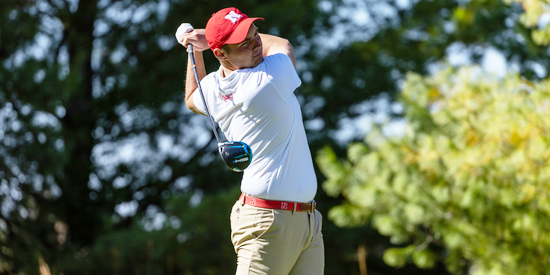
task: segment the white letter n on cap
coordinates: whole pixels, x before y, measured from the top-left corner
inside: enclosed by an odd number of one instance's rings
[[[232,11],[226,15],[225,18],[226,19],[230,20],[233,24],[237,24],[236,23],[238,20],[239,19],[243,17],[243,16],[238,14],[233,11]]]

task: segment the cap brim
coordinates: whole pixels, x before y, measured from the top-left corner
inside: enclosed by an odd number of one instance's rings
[[[230,37],[225,41],[225,44],[237,44],[243,42],[247,36],[250,27],[254,21],[259,20],[264,20],[264,18],[247,18],[243,20],[242,20],[237,27],[232,33]]]

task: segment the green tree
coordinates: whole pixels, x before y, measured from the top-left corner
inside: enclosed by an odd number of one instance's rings
[[[441,260],[453,274],[546,274],[550,249],[548,193],[550,173],[547,163],[550,159],[550,141],[547,137],[550,130],[550,92],[548,80],[531,82],[511,73],[504,79],[494,79],[476,67],[457,70],[447,69],[429,77],[409,74],[403,88],[402,100],[408,124],[403,137],[386,137],[377,132],[370,133],[365,142],[348,146],[348,160],[340,161],[329,147],[319,152],[318,162],[328,179],[324,184],[325,191],[333,195],[343,194],[347,202],[332,209],[328,216],[341,226],[371,225],[391,240],[396,247],[385,250],[384,261],[393,266],[403,266],[407,261],[428,269]],[[434,250],[443,247],[444,254]]]
[[[529,1],[523,0],[514,1],[520,3],[525,12],[521,16],[520,20],[523,25],[531,29],[531,36],[534,42],[539,45],[543,45],[547,46],[550,42],[550,26],[547,22],[543,21],[541,23],[542,16],[550,11],[550,6],[546,1],[533,0]],[[514,2],[508,0],[504,1],[510,4]]]
[[[318,90],[332,95],[330,102],[319,109],[319,115],[329,126],[321,130],[331,132],[342,118],[363,115],[367,110],[360,99],[373,90],[389,94],[391,98],[400,94],[403,76],[412,71],[424,75],[439,68],[452,48],[460,48],[462,56],[474,64],[480,62],[486,48],[498,49],[510,66],[516,68],[523,77],[534,80],[546,77],[549,66],[547,49],[535,38],[536,24],[526,24],[525,17],[538,18],[547,7],[543,1],[529,1],[535,8],[524,12],[525,4],[519,6],[516,2],[486,1],[457,2],[453,1],[417,1],[408,6],[401,5],[397,2],[382,3],[379,5],[390,5],[398,14],[397,18],[385,13],[376,13],[376,5],[368,5],[367,11],[369,16],[376,19],[376,25],[357,26],[349,22],[346,35],[352,43],[343,45],[336,56],[330,66],[323,66],[319,72],[327,71],[326,76],[331,76],[330,67],[333,66],[339,68],[335,78],[338,84],[327,87],[319,77],[311,87],[314,94]],[[369,235],[366,239],[372,243],[369,260],[381,259],[382,255],[377,255],[380,249],[375,235]],[[339,108],[342,96],[353,99],[348,102],[348,108],[343,112],[329,112],[334,108]],[[346,155],[339,144],[332,144],[335,159]],[[367,33],[370,39],[353,39],[358,33]],[[331,202],[337,204],[342,196],[338,196]],[[360,10],[360,1],[353,8]],[[431,247],[441,253],[441,247]],[[334,118],[327,114],[339,114]],[[326,63],[332,59],[323,59]],[[363,139],[359,134],[357,140]],[[540,22],[535,19],[530,22]],[[368,80],[362,82],[356,79]],[[325,145],[317,144],[320,148]],[[346,203],[347,199],[339,204]]]
[[[310,104],[311,109],[305,108],[305,118],[312,121],[321,120],[323,126],[313,130],[310,139],[314,148],[321,148],[328,143],[333,149],[336,157],[345,157],[345,146],[335,141],[334,129],[338,129],[343,119],[354,118],[373,111],[365,103],[381,95],[387,95],[390,100],[400,95],[405,75],[410,72],[426,75],[446,65],[448,55],[453,53],[453,49],[460,48],[460,55],[472,64],[480,63],[486,49],[497,49],[503,56],[509,65],[517,69],[522,76],[531,80],[535,80],[546,77],[549,66],[546,47],[538,45],[531,35],[532,27],[523,24],[524,11],[519,4],[500,1],[415,1],[409,5],[394,1],[366,4],[360,1],[330,6],[332,12],[336,13],[345,8],[347,12],[354,11],[366,11],[367,15],[374,23],[361,25],[341,17],[331,19],[345,25],[343,31],[346,38],[338,46],[323,57],[313,61],[311,80],[303,88],[306,104]],[[363,230],[354,232],[356,240],[345,244],[358,246],[361,242],[369,244],[368,252],[369,271],[395,273],[395,270],[385,271],[383,267],[376,264],[382,260],[382,255],[378,253],[388,242],[367,229],[372,226],[367,223]],[[332,199],[324,198],[326,207],[342,204],[342,196],[336,196]],[[399,109],[393,110],[388,107],[388,113],[398,116],[403,114]],[[342,229],[333,229],[330,223],[324,227],[342,233]],[[357,142],[364,137],[360,134],[353,137]],[[309,72],[305,71],[303,78],[307,81]],[[380,12],[380,8],[385,11],[389,7],[392,12]],[[443,253],[440,246],[433,250]],[[350,257],[353,250],[345,249]],[[316,104],[316,99],[326,104]]]

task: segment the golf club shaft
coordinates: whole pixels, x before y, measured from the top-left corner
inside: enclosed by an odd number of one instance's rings
[[[212,116],[211,116],[207,105],[205,99],[200,83],[199,75],[198,74],[194,57],[193,48],[192,44],[188,44],[188,50],[191,60],[194,74],[195,78],[201,97],[203,103],[205,107],[206,111],[208,117],[213,131],[218,144],[222,143],[221,142],[216,129]]]

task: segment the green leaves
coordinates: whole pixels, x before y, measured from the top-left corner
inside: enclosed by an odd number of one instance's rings
[[[341,192],[341,187],[346,178],[347,173],[347,169],[345,168],[345,164],[341,164],[338,160],[336,155],[330,148],[326,147],[318,152],[318,163],[319,167],[325,171],[331,171],[327,174],[329,175],[327,180],[324,184],[325,190],[329,195],[335,196]]]
[[[388,265],[396,267],[403,267],[414,250],[414,246],[407,246],[409,247],[401,248],[391,248],[386,250],[383,257],[384,260]]]
[[[406,263],[411,261],[419,267],[427,269],[433,267],[436,260],[436,256],[430,251],[426,249],[419,249],[413,245],[402,248],[392,248],[388,249],[384,252],[383,259],[388,265],[395,267],[403,267]]]
[[[434,248],[441,247],[446,251],[445,263],[450,271],[459,274],[466,262],[475,267],[474,274],[539,274],[544,271],[550,248],[550,234],[546,232],[550,225],[550,209],[548,205],[550,145],[547,135],[550,131],[550,91],[547,81],[533,83],[511,74],[505,79],[494,79],[474,67],[457,70],[443,70],[429,78],[410,73],[404,85],[402,98],[409,123],[405,136],[396,139],[382,136],[379,132],[370,134],[366,139],[366,144],[351,144],[348,148],[348,160],[339,161],[327,147],[318,158],[322,171],[329,179],[323,186],[331,190],[330,195],[344,195],[346,204],[332,208],[329,217],[340,226],[360,226],[370,224],[382,234],[390,237],[391,243],[408,246],[386,250],[383,258],[388,265],[399,267],[411,262],[422,268],[431,268],[438,260]]]
[[[533,40],[536,44],[546,46],[550,44],[550,25],[541,26],[543,27],[538,26],[542,16],[550,11],[550,6],[548,1],[536,0],[516,0],[515,2],[520,3],[525,12],[520,16],[520,22],[524,25],[529,28],[535,29],[531,32]]]

